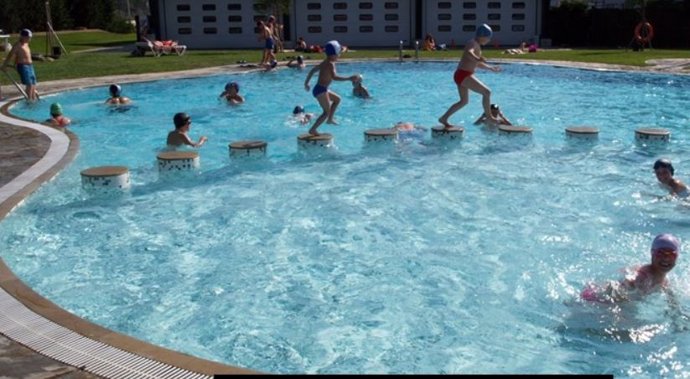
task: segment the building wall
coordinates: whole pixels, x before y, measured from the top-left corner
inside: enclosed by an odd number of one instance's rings
[[[540,42],[537,40],[541,27],[541,15],[540,2],[536,0],[426,0],[424,4],[424,34],[431,33],[438,45],[444,43],[450,45],[453,41],[458,45],[464,45],[467,40],[474,37],[477,26],[485,23],[491,26],[494,32],[491,45],[508,46],[515,46],[523,42]]]
[[[397,47],[401,40],[408,46],[413,46],[415,40],[421,40],[428,31],[440,43],[463,45],[466,40],[473,37],[477,25],[487,23],[495,30],[493,43],[502,46],[515,46],[524,41],[529,42],[536,41],[541,29],[541,0],[292,0],[290,21],[291,25],[289,40],[294,41],[300,36],[305,38],[308,44],[323,44],[335,38],[343,44],[354,47]],[[267,16],[264,11],[255,7],[253,0],[157,0],[158,8],[160,38],[177,40],[193,49],[259,48],[261,44],[257,39],[255,20]],[[285,47],[291,48],[294,43],[288,42]]]
[[[255,27],[255,19],[265,17],[264,12],[255,10],[253,0],[166,0],[159,2],[159,6],[161,22],[160,26],[162,38],[176,40],[194,49],[235,48],[257,48],[261,45],[257,38]]]
[[[398,46],[400,40],[409,42],[412,36],[413,10],[411,6],[412,0],[294,0],[293,22],[295,39],[303,36],[309,45],[313,44],[324,45],[327,41],[335,39],[348,46],[369,47]]]

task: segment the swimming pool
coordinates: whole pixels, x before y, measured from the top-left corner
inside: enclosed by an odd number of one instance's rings
[[[619,377],[688,376],[688,333],[668,316],[664,295],[651,296],[639,303],[612,309],[589,308],[573,301],[586,282],[618,278],[622,267],[646,262],[652,236],[667,231],[686,239],[688,209],[678,202],[662,201],[650,166],[660,155],[672,159],[682,179],[690,144],[686,136],[689,78],[674,76],[602,72],[505,64],[502,74],[480,72],[480,78],[494,90],[494,99],[512,121],[535,128],[532,139],[512,138],[470,124],[480,115],[478,95],[450,121],[466,127],[465,137],[459,144],[435,144],[430,137],[399,143],[394,149],[364,147],[363,131],[409,120],[429,128],[458,96],[451,78],[455,63],[358,63],[338,65],[341,74],[362,72],[373,100],[352,99],[348,82],[333,84],[344,100],[337,114],[340,126],[324,125],[321,130],[334,134],[336,147],[328,154],[302,154],[294,138],[308,128],[290,123],[289,114],[297,103],[316,113],[318,105],[303,88],[305,72],[258,73],[124,85],[124,94],[133,98],[138,107],[119,114],[102,105],[108,87],[65,92],[33,106],[19,105],[11,110],[22,117],[44,120],[50,101],[60,101],[81,140],[81,151],[74,163],[1,223],[0,242],[7,264],[37,291],[73,313],[120,332],[190,354],[258,370],[285,373],[612,373]],[[201,174],[174,180],[158,178],[155,158],[178,110],[192,114],[192,136],[207,135],[210,141],[201,149]],[[79,170],[106,164],[128,165],[134,185],[125,197],[91,196],[81,191]],[[266,160],[230,161],[226,144],[237,139],[264,139],[269,145]],[[673,140],[666,146],[646,147],[634,144],[634,128],[653,125],[671,130]],[[593,125],[601,130],[597,143],[567,143],[562,129],[571,125]],[[248,103],[235,108],[215,100],[227,80],[238,80]],[[687,264],[682,255],[670,278],[683,306],[689,302]]]

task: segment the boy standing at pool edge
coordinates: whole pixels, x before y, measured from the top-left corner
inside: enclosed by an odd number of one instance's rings
[[[439,118],[439,122],[446,128],[451,128],[452,126],[448,121],[449,117],[466,105],[469,100],[469,90],[479,93],[483,96],[482,102],[484,111],[488,121],[499,123],[499,120],[493,116],[490,108],[491,102],[490,97],[491,93],[490,89],[474,76],[474,70],[478,67],[496,72],[500,71],[500,67],[488,65],[486,60],[481,53],[481,45],[484,45],[490,41],[492,34],[491,28],[487,24],[483,24],[477,29],[475,38],[468,41],[464,49],[462,57],[454,74],[454,80],[457,86],[460,97],[460,101],[455,103]]]
[[[34,70],[29,44],[32,37],[32,32],[28,29],[22,29],[20,32],[20,37],[19,41],[11,50],[5,59],[1,67],[3,72],[8,65],[9,67],[9,62],[14,56],[17,71],[20,77],[21,83],[26,86],[26,93],[29,101],[34,101],[38,100],[38,94],[36,88],[36,76]]]
[[[314,87],[312,92],[313,96],[317,99],[323,111],[321,115],[316,119],[308,133],[312,135],[318,135],[317,129],[325,120],[329,124],[337,124],[334,119],[334,114],[342,98],[334,92],[327,89],[333,80],[340,81],[347,81],[345,80],[355,81],[358,75],[353,75],[349,77],[342,77],[337,75],[335,67],[335,63],[341,51],[341,45],[334,40],[327,43],[324,50],[327,56],[324,60],[309,71],[305,81],[305,90],[309,92],[310,88],[309,83],[313,75],[318,71],[319,75],[317,83]]]

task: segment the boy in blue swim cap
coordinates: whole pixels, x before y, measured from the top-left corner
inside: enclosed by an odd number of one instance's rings
[[[500,67],[487,64],[487,60],[482,56],[481,47],[489,42],[492,36],[492,30],[487,24],[483,24],[477,28],[475,37],[471,39],[466,43],[462,57],[454,74],[454,80],[457,86],[460,98],[460,101],[455,103],[439,118],[439,122],[446,128],[450,128],[453,126],[447,121],[451,116],[463,107],[469,102],[469,91],[471,90],[482,95],[482,103],[485,115],[488,121],[499,124],[500,120],[493,115],[490,108],[491,102],[490,96],[492,91],[478,79],[474,74],[477,67],[496,72],[500,71]]]
[[[111,97],[106,100],[106,104],[115,105],[121,105],[128,104],[132,101],[121,94],[122,90],[121,86],[117,84],[112,84],[109,88],[109,92]]]
[[[357,75],[346,77],[339,76],[336,72],[335,64],[341,51],[341,45],[334,40],[327,43],[325,47],[326,58],[319,64],[310,70],[306,78],[304,86],[306,91],[310,90],[309,82],[314,74],[318,71],[319,75],[317,83],[314,87],[312,92],[313,96],[317,99],[323,111],[321,115],[316,120],[310,129],[308,134],[318,135],[317,129],[325,120],[329,124],[337,124],[334,118],[334,114],[341,100],[340,96],[328,89],[333,80],[340,81],[349,81],[353,82],[357,79]]]

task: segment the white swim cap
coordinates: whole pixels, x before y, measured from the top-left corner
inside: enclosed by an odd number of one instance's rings
[[[341,50],[341,46],[338,41],[334,40],[331,41],[330,41],[325,45],[325,49],[324,49],[327,56],[338,55],[340,54]]]

